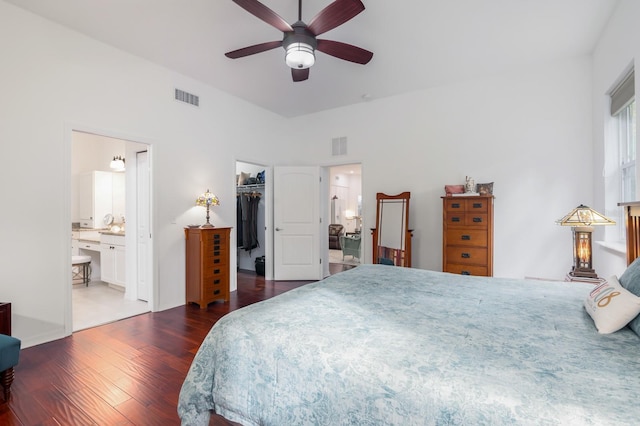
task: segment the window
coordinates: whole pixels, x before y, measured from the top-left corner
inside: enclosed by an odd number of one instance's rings
[[[607,234],[607,240],[616,240],[621,241],[625,240],[624,218],[622,210],[617,206],[618,202],[636,201],[638,197],[636,190],[636,111],[634,74],[632,70],[611,93],[611,121],[611,130],[605,144],[605,168],[606,172],[605,179],[605,199],[608,215],[616,220],[617,224],[616,229]]]
[[[634,99],[629,105],[624,108],[615,116],[617,128],[620,164],[621,196],[621,201],[625,202],[630,201],[636,201],[636,119],[636,104]]]

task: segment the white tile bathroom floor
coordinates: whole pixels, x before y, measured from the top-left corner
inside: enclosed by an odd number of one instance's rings
[[[109,287],[108,284],[101,281],[91,281],[88,287],[81,284],[74,284],[72,293],[73,321],[73,331],[77,331],[115,321],[137,315],[150,311],[147,302],[136,300],[125,300],[123,292],[119,290]]]

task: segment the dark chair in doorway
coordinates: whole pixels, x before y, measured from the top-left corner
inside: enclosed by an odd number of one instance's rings
[[[344,230],[344,226],[340,224],[329,224],[329,249],[341,250],[342,248],[340,241],[340,238],[343,234]]]

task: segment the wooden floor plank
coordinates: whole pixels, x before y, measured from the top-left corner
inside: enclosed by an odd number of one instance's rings
[[[102,425],[125,426],[134,425],[111,404],[103,399],[91,389],[85,387],[79,391],[67,395],[67,398],[78,407],[97,424]],[[121,401],[121,403],[126,401]]]
[[[229,302],[217,302],[202,310],[196,305],[186,305],[160,312],[145,314],[75,333],[69,337],[21,350],[20,363],[16,367],[11,399],[6,403],[0,403],[0,424],[23,426],[46,425],[178,425],[177,404],[180,388],[199,346],[215,322],[231,311],[272,297],[308,283],[268,281],[252,272],[241,271],[238,275],[238,290],[232,293]],[[213,415],[210,426],[234,426],[234,423]],[[333,268],[332,273],[340,271]]]
[[[90,368],[74,373],[75,378],[78,382],[83,384],[81,390],[88,387],[102,399],[113,406],[132,398],[132,396],[121,389],[114,383],[106,377]]]

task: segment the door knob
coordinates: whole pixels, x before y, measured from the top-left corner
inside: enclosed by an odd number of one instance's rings
[[[278,231],[283,230],[280,228],[276,227],[275,230]]]

